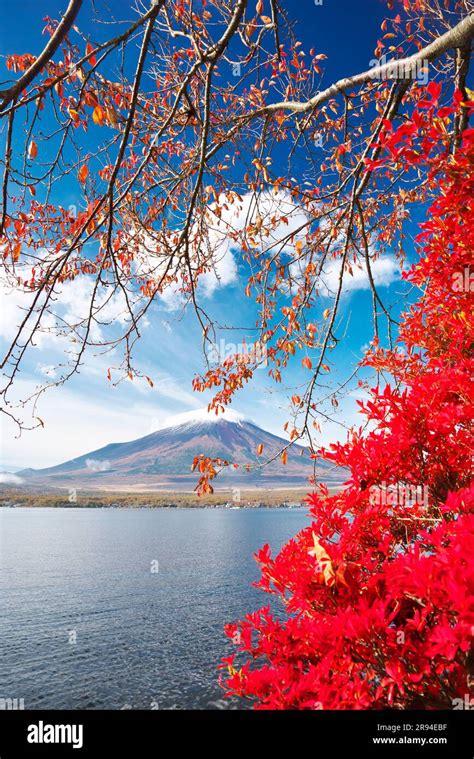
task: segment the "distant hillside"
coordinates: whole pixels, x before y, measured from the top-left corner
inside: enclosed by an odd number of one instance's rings
[[[196,487],[197,475],[190,470],[195,456],[202,454],[251,465],[252,469],[246,472],[244,468],[225,470],[216,482],[217,487],[304,487],[311,476],[332,485],[345,481],[345,473],[337,470],[325,462],[311,460],[307,450],[299,446],[289,449],[287,465],[283,466],[279,458],[265,466],[258,466],[278,453],[288,442],[245,420],[231,421],[220,417],[193,419],[129,442],[111,444],[55,466],[39,470],[28,469],[18,473],[27,484],[48,484],[55,487],[78,487],[109,490],[188,490]],[[258,457],[256,451],[259,444],[264,446],[262,456]]]

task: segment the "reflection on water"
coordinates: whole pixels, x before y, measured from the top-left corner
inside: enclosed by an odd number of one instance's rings
[[[251,555],[267,541],[275,550],[307,522],[305,509],[252,510],[178,509],[16,509],[0,509],[0,698],[24,698],[25,708],[89,709],[108,708],[229,708],[236,705],[223,700],[215,669],[221,657],[232,650],[223,633],[223,625],[268,602],[268,597],[250,585],[260,575]]]

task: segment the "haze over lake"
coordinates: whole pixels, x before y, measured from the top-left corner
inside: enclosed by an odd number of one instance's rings
[[[267,541],[275,551],[308,522],[305,509],[80,509],[4,508],[0,510],[0,590],[3,605],[0,616],[0,698],[23,698],[25,708],[87,709],[122,708],[200,709],[236,707],[223,699],[216,669],[221,657],[234,650],[223,634],[223,625],[269,603],[270,597],[250,585],[260,576],[252,554]]]

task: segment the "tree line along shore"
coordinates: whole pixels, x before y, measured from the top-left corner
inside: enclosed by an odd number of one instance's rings
[[[257,490],[241,491],[238,496],[230,490],[218,491],[200,498],[193,492],[180,493],[176,492],[115,493],[111,492],[81,492],[71,495],[67,491],[59,493],[45,493],[10,491],[0,493],[0,507],[7,508],[32,507],[67,508],[263,508],[279,508],[305,506],[303,502],[306,497],[306,488],[299,490]]]

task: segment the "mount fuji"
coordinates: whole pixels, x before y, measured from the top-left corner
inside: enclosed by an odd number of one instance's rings
[[[28,483],[63,488],[87,488],[103,490],[170,490],[183,491],[192,490],[197,483],[197,475],[191,471],[193,459],[200,454],[221,458],[243,465],[236,469],[232,467],[223,470],[215,482],[216,487],[272,488],[305,487],[312,476],[330,485],[338,485],[346,479],[346,472],[336,469],[327,462],[311,459],[308,449],[295,445],[288,450],[287,465],[282,465],[279,454],[288,441],[262,429],[236,412],[227,410],[224,415],[217,417],[204,411],[181,413],[170,420],[170,425],[144,437],[127,442],[111,444],[55,466],[39,470],[29,469],[17,473]],[[263,453],[258,457],[256,448],[263,443]],[[264,464],[275,456],[275,460]]]

